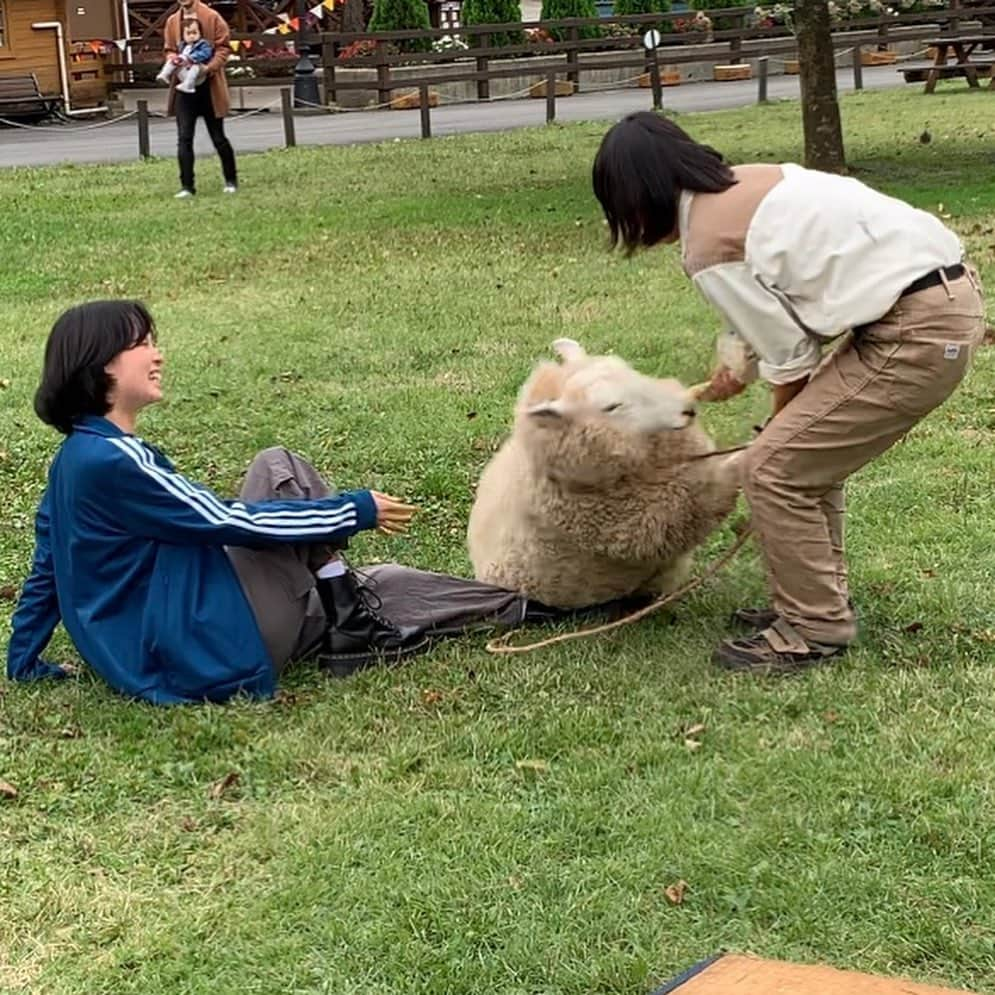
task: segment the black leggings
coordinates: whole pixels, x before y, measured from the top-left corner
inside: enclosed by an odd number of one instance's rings
[[[178,132],[178,156],[181,186],[185,189],[195,192],[194,165],[194,134],[198,116],[204,119],[208,132],[221,161],[225,183],[237,184],[235,156],[233,149],[224,132],[223,119],[215,115],[210,94],[210,82],[205,82],[192,93],[175,92],[175,109]]]

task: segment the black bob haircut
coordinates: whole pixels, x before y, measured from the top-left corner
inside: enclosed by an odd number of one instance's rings
[[[718,194],[738,182],[720,153],[710,147],[697,142],[673,122],[650,111],[629,114],[610,129],[602,141],[593,165],[593,187],[610,227],[612,247],[621,242],[630,255],[636,248],[653,246],[673,233],[677,225],[678,201],[681,190]]]
[[[63,313],[54,324],[46,345],[41,382],[34,399],[35,411],[41,420],[68,435],[77,420],[86,415],[105,415],[110,409],[109,395],[114,381],[104,368],[118,354],[156,337],[153,319],[143,304],[136,301],[96,301],[76,306]]]

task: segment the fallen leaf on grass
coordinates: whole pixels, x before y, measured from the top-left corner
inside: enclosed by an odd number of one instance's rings
[[[904,627],[903,631],[908,634],[915,634],[919,632],[924,628],[924,624],[920,621],[915,621]]]
[[[0,587],[0,600],[12,602],[16,600],[17,594],[17,589],[13,586],[6,586]]]
[[[987,345],[991,345],[995,344],[995,328],[991,327],[988,327],[983,338],[983,343]]]
[[[0,779],[0,798],[14,799],[18,797],[18,790],[11,784]]]
[[[516,768],[520,770],[527,770],[539,773],[545,773],[548,769],[548,762],[538,759],[525,759],[516,761]]]
[[[836,723],[839,719],[839,715],[834,711],[827,711],[823,716],[825,721],[830,724]]]
[[[213,800],[218,800],[231,788],[238,784],[240,777],[238,772],[230,771],[223,778],[213,784],[209,791],[209,797]]]
[[[180,824],[181,830],[185,832],[194,832],[198,827],[196,820],[189,816],[183,818]]]
[[[443,692],[435,689],[423,689],[421,693],[422,702],[426,705],[435,705],[439,703],[443,700],[444,696]]]
[[[0,389],[6,389],[10,387],[11,380],[4,378],[0,378]]]
[[[664,888],[664,894],[666,898],[671,905],[680,905],[683,903],[688,886],[687,882],[683,880],[679,881]]]
[[[706,725],[699,723],[697,723],[685,729],[684,732],[685,737],[694,737],[700,735],[706,731]]]
[[[688,750],[693,751],[700,749],[703,744],[700,741],[688,738],[684,738],[684,745]]]

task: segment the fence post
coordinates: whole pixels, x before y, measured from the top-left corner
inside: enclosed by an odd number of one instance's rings
[[[853,62],[853,67],[854,89],[859,91],[863,89],[862,68],[862,46],[858,44],[854,46],[852,54]]]
[[[142,159],[150,159],[149,113],[148,115],[148,101],[140,98],[137,103],[138,138],[139,142],[139,154]]]
[[[281,88],[281,101],[285,140],[285,147],[290,148],[296,146],[295,127],[292,98],[290,88]]]
[[[477,97],[478,101],[489,101],[490,97],[489,86],[489,79],[485,77],[477,79]],[[487,56],[476,58],[476,72],[487,74],[489,61]],[[482,44],[479,40],[481,36],[478,35],[476,43],[479,47],[490,48],[491,36],[489,32],[484,32],[482,36]]]
[[[338,55],[338,45],[337,41],[325,42],[322,48],[322,61],[325,92],[325,106],[335,103],[337,99],[335,84],[336,63]]]
[[[662,111],[663,107],[662,88],[662,84],[660,74],[657,48],[655,46],[651,51],[650,70],[653,105],[654,111]]]
[[[767,102],[768,98],[768,56],[760,56],[758,59],[758,103],[762,104]]]
[[[428,140],[431,136],[430,109],[428,85],[423,83],[419,87],[419,101],[421,132],[421,137]]]
[[[737,64],[741,61],[742,41],[741,37],[735,37],[730,40],[730,64]]]
[[[549,124],[555,122],[556,80],[556,72],[548,72],[546,79],[546,123]]]
[[[382,46],[378,46],[377,51],[377,61],[376,68],[377,72],[378,104],[385,105],[391,101],[391,93],[390,68],[387,63],[387,54],[385,50]]]
[[[578,49],[575,47],[571,47],[566,50],[567,72],[567,80],[572,83],[575,91],[579,89],[579,72]],[[568,40],[574,46],[579,40],[579,28],[575,25],[568,28]]]

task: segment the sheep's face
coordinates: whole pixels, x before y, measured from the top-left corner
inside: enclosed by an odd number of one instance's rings
[[[588,356],[581,346],[572,340],[560,339],[553,344],[562,361],[559,365],[543,364],[524,387],[519,410],[531,420],[547,422],[552,426],[558,422],[594,421],[610,425],[624,433],[649,434],[688,427],[695,415],[694,403],[685,387],[676,380],[654,378],[638,373],[622,360],[611,356]]]

